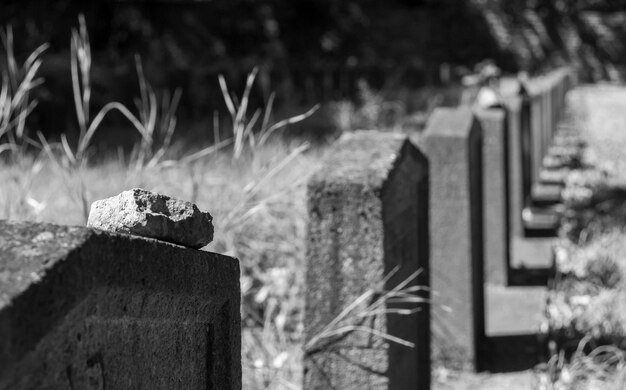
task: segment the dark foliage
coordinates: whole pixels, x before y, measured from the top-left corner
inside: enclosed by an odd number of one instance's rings
[[[138,52],[143,58],[147,75],[157,89],[183,87],[180,117],[192,120],[207,120],[215,109],[224,109],[217,81],[217,74],[223,73],[235,90],[242,90],[246,74],[255,66],[260,66],[258,87],[252,98],[262,105],[273,89],[277,92],[277,106],[292,110],[330,99],[355,97],[357,93],[357,81],[362,78],[375,89],[396,85],[415,87],[439,83],[439,65],[444,62],[467,68],[487,57],[498,58],[497,48],[477,10],[457,1],[401,0],[383,2],[371,0],[279,0],[149,1],[65,0],[49,3],[11,0],[0,5],[0,23],[14,25],[18,54],[24,59],[35,46],[49,41],[53,47],[46,53],[42,74],[48,81],[38,92],[41,105],[33,120],[47,133],[61,132],[73,126],[69,64],[69,39],[71,26],[75,26],[78,13],[84,12],[89,27],[94,55],[93,68],[93,106],[115,99],[130,104],[137,88],[133,57]]]

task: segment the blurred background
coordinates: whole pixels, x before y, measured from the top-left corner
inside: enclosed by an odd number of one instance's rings
[[[567,62],[577,65],[584,81],[604,79],[621,80],[624,73],[626,21],[626,2],[617,1],[515,0],[395,0],[391,1],[307,0],[295,1],[281,0],[190,1],[62,0],[43,5],[37,1],[4,1],[0,7],[0,24],[14,27],[16,58],[25,58],[39,45],[49,41],[51,46],[44,54],[40,75],[46,79],[46,83],[34,91],[40,107],[28,118],[48,136],[75,130],[71,93],[69,42],[71,27],[77,25],[77,14],[84,13],[89,30],[92,49],[92,86],[94,107],[114,99],[128,105],[138,92],[134,56],[137,52],[143,60],[146,77],[157,90],[181,88],[183,92],[179,108],[179,135],[194,137],[212,125],[216,111],[226,112],[217,76],[222,73],[236,91],[242,89],[247,75],[256,65],[260,70],[250,98],[260,104],[266,103],[272,91],[276,92],[275,111],[291,115],[317,103],[358,99],[367,88],[382,93],[386,100],[401,103],[392,109],[410,114],[428,108],[432,88],[440,92],[439,105],[455,105],[461,97],[455,87],[484,59],[491,59],[506,73],[526,72],[533,73]],[[324,107],[306,123],[307,132],[319,135],[332,132],[335,122]],[[119,129],[125,122],[111,114],[103,126]],[[424,86],[431,88],[428,93],[415,93]]]

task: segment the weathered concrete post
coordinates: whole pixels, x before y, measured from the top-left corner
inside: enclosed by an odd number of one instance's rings
[[[421,273],[408,286],[428,286],[428,168],[424,157],[403,135],[370,131],[361,131],[345,135],[336,143],[322,167],[309,182],[308,191],[309,223],[308,227],[305,326],[305,362],[304,389],[428,389],[430,381],[429,307],[424,303],[419,305],[420,311],[407,316],[390,312],[399,308],[392,303],[384,304],[375,316],[359,317],[367,305],[380,298],[383,289],[389,291],[420,269]],[[371,288],[377,292],[337,323],[332,322]],[[413,343],[414,348],[388,341],[371,333],[368,329]]]
[[[509,259],[509,230],[508,203],[509,195],[507,177],[509,169],[507,120],[505,110],[498,108],[477,109],[475,113],[482,129],[483,140],[482,151],[483,194],[484,202],[483,212],[484,234],[484,274],[485,282],[494,284],[503,285],[507,282]]]
[[[0,221],[0,390],[45,389],[241,389],[240,308],[239,265],[236,259],[154,240],[78,227],[63,227],[49,224],[15,223]]]
[[[539,173],[542,165],[544,136],[543,138],[544,120],[542,99],[543,89],[540,80],[536,80],[531,84],[530,105],[531,139],[531,149],[530,153],[532,161],[531,176],[531,183],[535,183],[538,181]]]
[[[443,333],[443,338],[449,345],[445,346],[446,351],[454,350],[453,354],[467,366],[476,368],[479,345],[483,345],[484,335],[483,246],[482,139],[480,126],[469,108],[439,108],[433,112],[423,136],[416,141],[427,158],[430,170],[430,185],[431,283],[433,294],[433,316],[439,320],[433,327],[433,332]]]
[[[553,78],[554,80],[552,84],[551,91],[551,119],[552,117],[550,136],[550,144],[554,136],[554,135],[558,122],[560,118],[560,95],[559,91],[562,84],[562,78],[560,70]]]
[[[554,75],[550,75],[545,77],[542,81],[543,87],[542,95],[543,105],[542,113],[543,117],[543,138],[541,154],[542,159],[546,153],[549,145],[552,138],[552,131],[553,125],[552,118],[551,95],[553,83]]]
[[[532,171],[534,166],[533,155],[533,132],[534,122],[532,116],[532,98],[529,86],[525,84],[520,92],[521,105],[521,109],[520,113],[521,117],[520,126],[520,133],[522,141],[522,199],[522,208],[525,206],[531,192],[532,185],[534,176]]]
[[[518,96],[509,96],[505,100],[507,122],[508,158],[508,166],[507,181],[508,179],[509,230],[511,236],[523,236],[522,212],[524,207],[524,201],[525,197],[524,192],[523,153],[523,147],[524,143],[522,129],[522,99]]]

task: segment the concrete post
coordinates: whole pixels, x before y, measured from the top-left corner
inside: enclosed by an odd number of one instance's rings
[[[530,121],[531,125],[530,130],[531,146],[530,153],[532,164],[530,175],[531,179],[531,184],[537,182],[540,169],[542,165],[544,136],[543,138],[544,128],[543,101],[542,97],[543,89],[538,80],[532,86],[530,97]]]
[[[508,172],[507,176],[508,184],[509,225],[510,235],[519,237],[523,236],[523,227],[521,215],[524,207],[524,198],[523,153],[522,124],[522,99],[518,96],[512,96],[505,100],[507,122],[508,158]]]
[[[237,259],[157,241],[77,227],[64,227],[47,224],[0,222],[0,278],[0,389],[201,389],[241,389],[240,306],[239,267]]]
[[[508,138],[506,112],[499,108],[476,110],[476,116],[481,126],[483,137],[482,154],[483,190],[484,204],[483,211],[484,233],[484,274],[485,282],[500,285],[506,284],[507,280],[509,261],[509,222],[508,215],[509,207],[508,203],[509,195],[507,177],[509,171]]]
[[[389,303],[374,316],[360,317],[354,314],[332,325],[342,312],[371,289],[377,292],[354,310],[361,313],[384,291],[393,289],[417,271],[422,270],[417,279],[410,281],[409,286],[429,286],[428,258],[428,167],[425,159],[404,135],[369,131],[360,131],[353,134],[346,134],[336,143],[322,167],[308,183],[308,222],[305,327],[305,360],[304,389],[428,389],[430,385],[430,350],[429,309],[426,304],[417,305],[420,311],[409,315],[394,314],[389,310],[417,308],[415,304],[409,306]],[[368,329],[414,343],[413,349],[372,334]],[[346,331],[335,334],[338,328]]]
[[[482,138],[480,126],[469,108],[439,108],[434,111],[423,135],[417,142],[427,158],[430,169],[430,201],[431,267],[433,298],[433,316],[439,321],[433,324],[433,332],[438,333],[439,341],[448,345],[438,347],[452,352],[452,356],[460,359],[465,366],[478,369],[479,347],[484,344],[483,238],[482,153]]]

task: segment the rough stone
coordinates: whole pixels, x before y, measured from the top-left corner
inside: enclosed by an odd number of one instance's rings
[[[201,212],[195,204],[136,188],[121,193],[116,196],[94,202],[91,208],[87,226],[107,231],[136,235],[165,241],[193,248],[200,248],[210,243],[213,238],[212,216],[207,212]]]
[[[345,308],[370,289],[390,291],[418,270],[423,270],[409,286],[429,286],[428,259],[428,168],[425,159],[404,135],[365,131],[346,135],[336,143],[321,168],[312,178],[308,186],[308,223],[305,320],[305,342],[309,343]],[[304,389],[428,389],[430,380],[429,305],[424,302],[417,307],[421,311],[407,315],[381,312],[372,318],[354,318],[337,326],[360,325],[414,343],[414,348],[394,343],[361,331],[324,339],[305,351]],[[416,309],[413,305],[388,303],[385,309]],[[427,291],[418,294],[427,299]]]
[[[0,222],[0,362],[0,390],[50,389],[241,389],[240,308],[239,266],[236,259],[208,252],[194,250],[162,242],[79,227],[64,227],[47,224]]]

